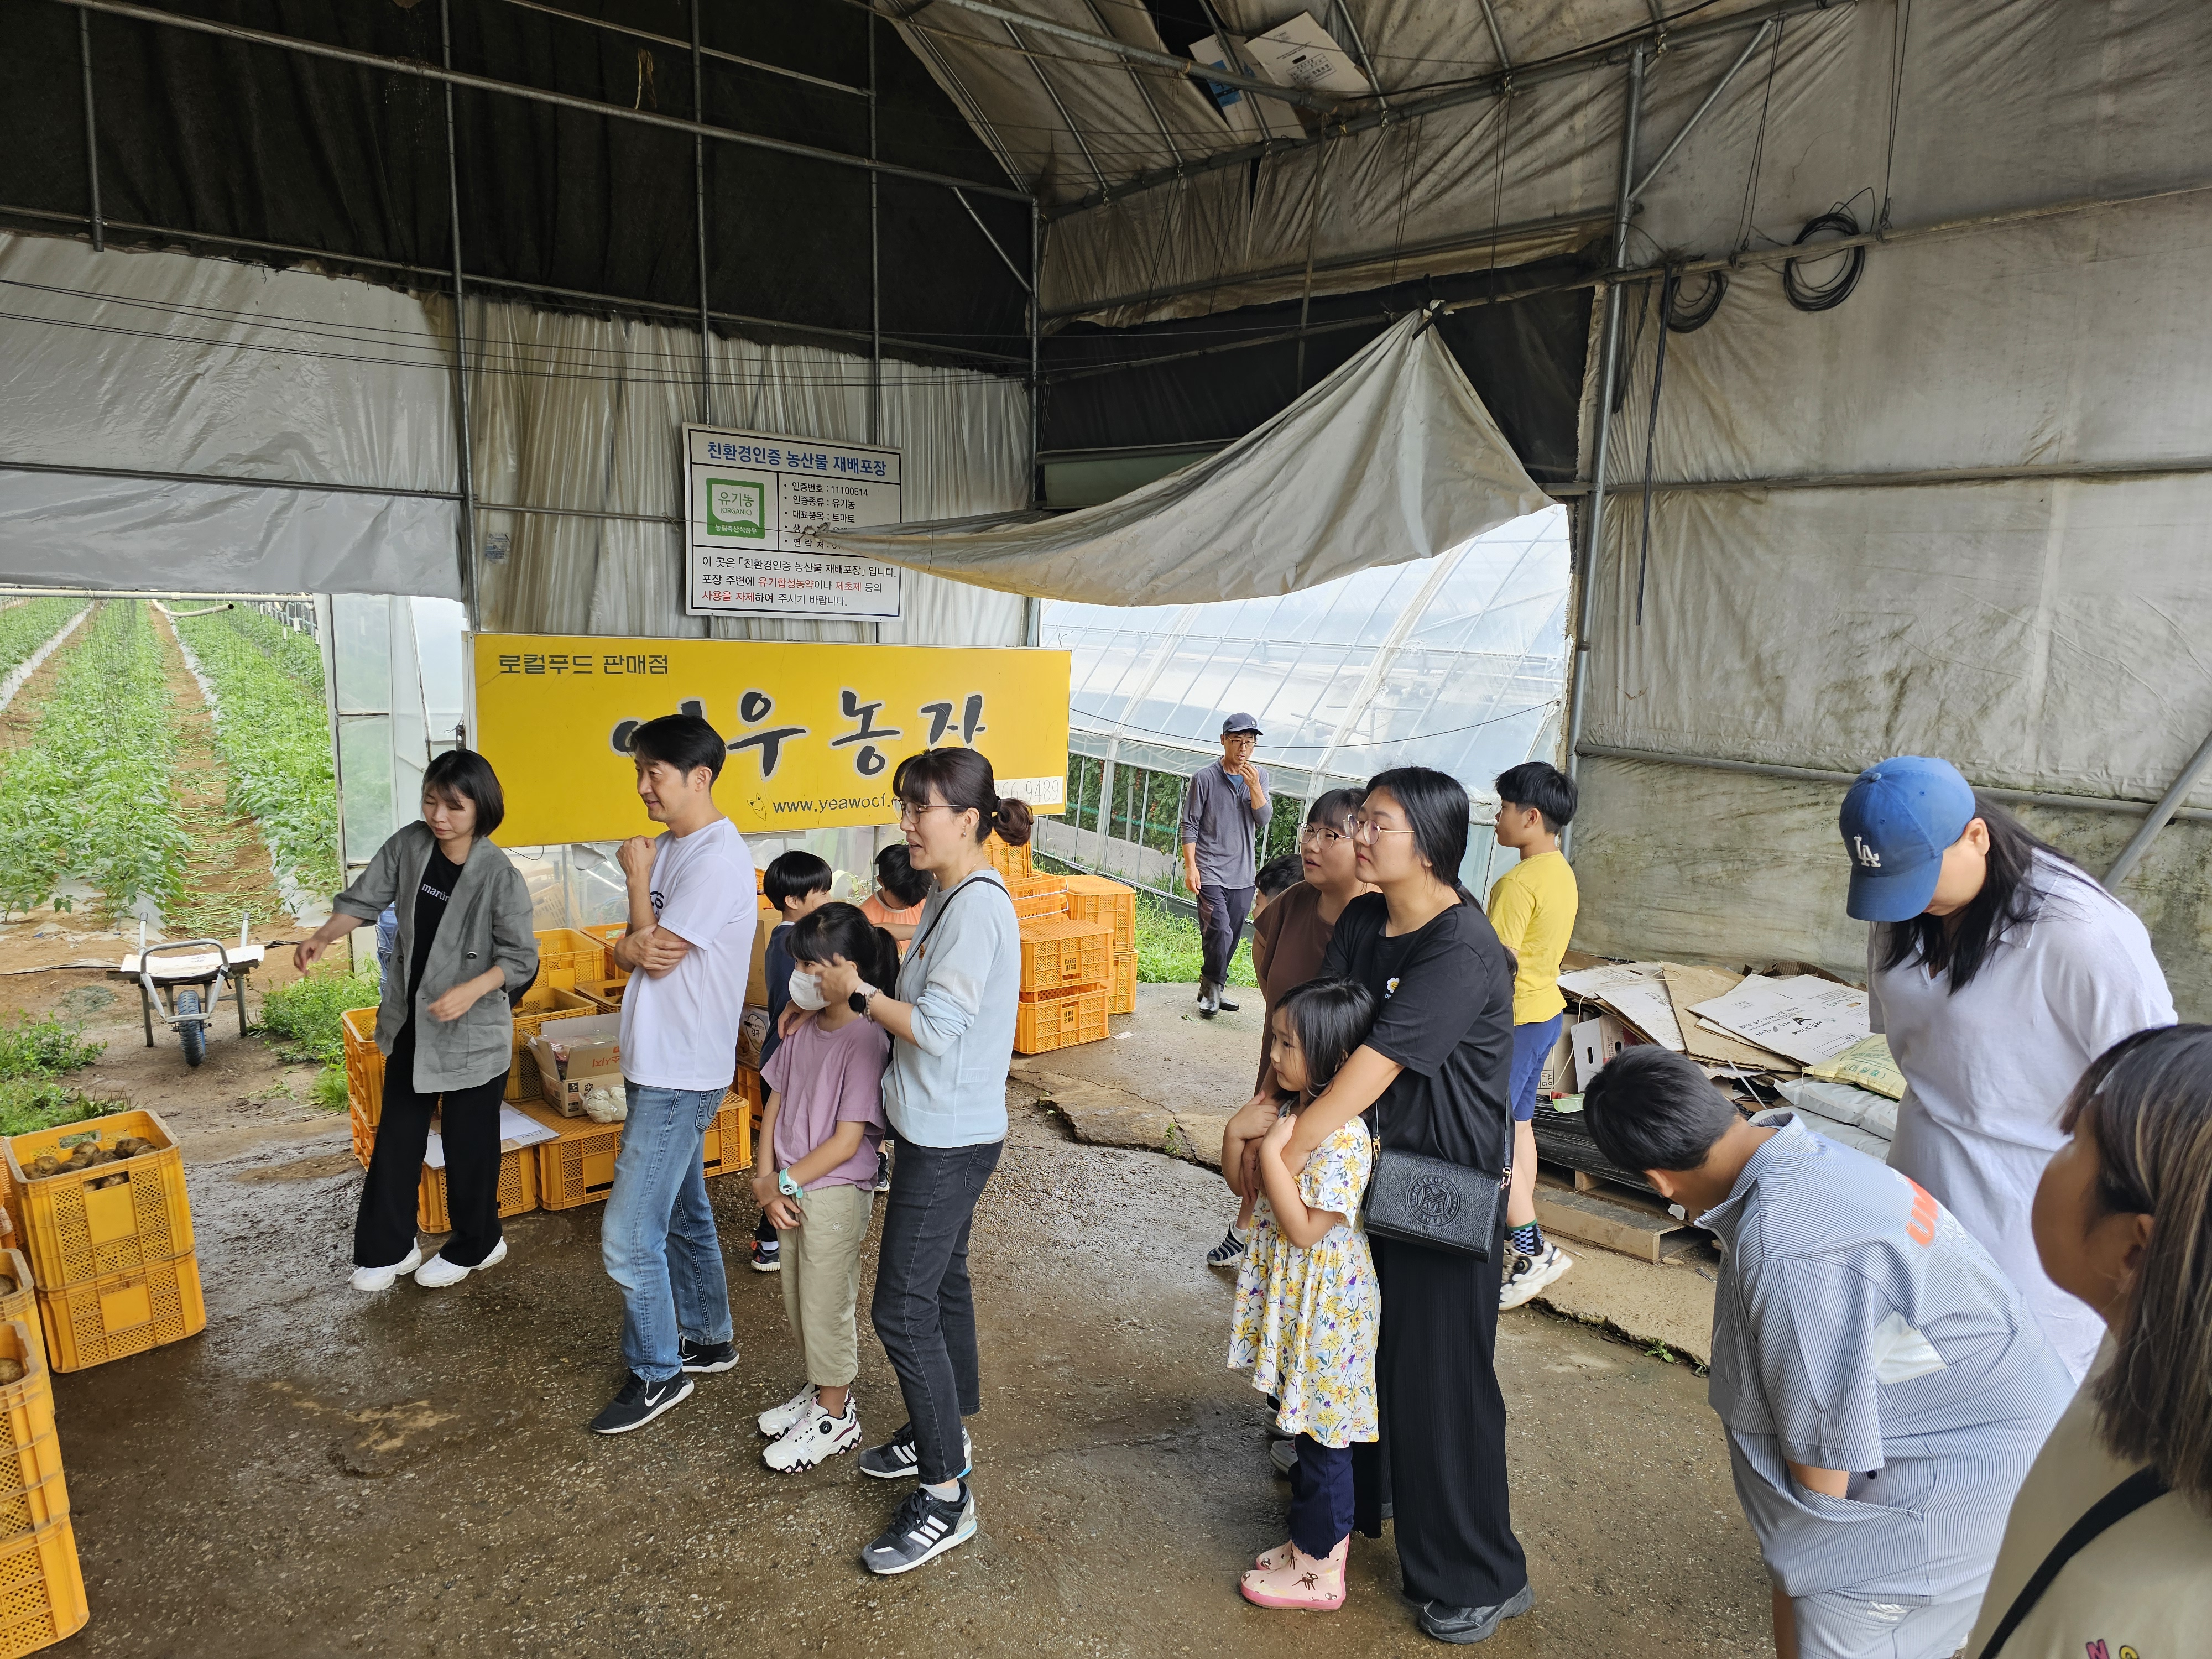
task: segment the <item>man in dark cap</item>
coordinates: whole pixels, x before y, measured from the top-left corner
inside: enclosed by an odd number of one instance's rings
[[[1265,772],[1251,759],[1261,732],[1253,715],[1241,712],[1230,714],[1221,726],[1222,759],[1195,774],[1187,792],[1180,825],[1184,883],[1196,895],[1204,954],[1198,1009],[1207,1018],[1224,1008],[1235,1012],[1238,1006],[1223,996],[1230,965],[1255,894],[1257,846],[1273,816]]]

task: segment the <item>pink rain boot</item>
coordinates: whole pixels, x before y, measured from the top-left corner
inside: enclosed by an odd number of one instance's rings
[[[1290,1546],[1290,1560],[1268,1571],[1256,1568],[1243,1575],[1240,1590],[1247,1600],[1263,1607],[1306,1611],[1334,1611],[1342,1606],[1346,1595],[1345,1566],[1350,1539],[1342,1540],[1327,1557],[1316,1559]]]
[[[1270,1572],[1289,1565],[1292,1560],[1295,1546],[1287,1540],[1255,1557],[1255,1569],[1262,1573]]]

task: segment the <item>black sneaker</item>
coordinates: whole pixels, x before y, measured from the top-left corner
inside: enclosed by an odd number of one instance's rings
[[[1424,1633],[1437,1640],[1451,1644],[1472,1644],[1486,1639],[1504,1620],[1526,1613],[1533,1606],[1533,1588],[1524,1583],[1522,1589],[1502,1604],[1481,1607],[1451,1607],[1436,1602],[1424,1603],[1418,1614],[1418,1622]]]
[[[890,1187],[890,1158],[889,1146],[879,1146],[875,1174],[871,1190],[878,1194],[888,1193]]]
[[[863,1474],[882,1480],[915,1478],[918,1468],[918,1453],[915,1431],[910,1422],[902,1426],[888,1443],[863,1451],[858,1463]],[[963,1425],[963,1467],[955,1478],[964,1479],[972,1472],[972,1441]]]
[[[695,1384],[684,1375],[650,1385],[632,1372],[617,1395],[589,1425],[592,1431],[607,1435],[619,1434],[644,1425],[686,1398],[694,1391]]]
[[[971,1539],[976,1533],[976,1511],[973,1496],[963,1482],[957,1498],[945,1501],[919,1486],[903,1500],[887,1530],[861,1552],[861,1564],[880,1577],[904,1573]]]
[[[679,1334],[679,1357],[682,1372],[691,1374],[716,1374],[733,1369],[738,1362],[738,1354],[733,1341],[708,1345]]]
[[[1240,1004],[1230,998],[1224,988],[1216,991],[1215,1000],[1218,1009],[1222,1012],[1235,1012],[1240,1011]]]
[[[749,1263],[754,1271],[765,1273],[775,1273],[781,1271],[780,1242],[755,1240]]]

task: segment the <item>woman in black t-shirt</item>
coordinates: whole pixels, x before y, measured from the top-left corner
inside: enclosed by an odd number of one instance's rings
[[[1370,1111],[1380,1146],[1450,1160],[1502,1179],[1510,1132],[1512,968],[1482,911],[1454,879],[1465,849],[1468,798],[1455,781],[1426,768],[1390,770],[1374,778],[1352,826],[1360,878],[1380,890],[1352,901],[1340,916],[1322,972],[1367,984],[1379,1009],[1368,1038],[1299,1119],[1288,1151],[1295,1164],[1353,1115]],[[1376,1370],[1382,1441],[1355,1459],[1356,1510],[1362,1531],[1378,1536],[1383,1504],[1391,1504],[1404,1586],[1426,1634],[1452,1643],[1476,1642],[1532,1604],[1522,1552],[1510,1528],[1505,1466],[1504,1403],[1494,1370],[1498,1241],[1490,1260],[1371,1237],[1383,1304]],[[1233,1119],[1224,1137],[1224,1167],[1240,1192],[1253,1181],[1247,1156],[1275,1117],[1266,1091]]]

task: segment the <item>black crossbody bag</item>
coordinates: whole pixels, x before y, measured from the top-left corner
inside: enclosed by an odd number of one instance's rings
[[[2128,1477],[2083,1514],[2057,1542],[2014,1601],[1977,1659],[1996,1659],[2016,1628],[2030,1613],[2061,1571],[2081,1550],[2119,1521],[2165,1494],[2169,1489],[2154,1468],[2145,1468]]]
[[[1501,1176],[1452,1162],[1382,1146],[1378,1130],[1378,1145],[1364,1215],[1365,1230],[1374,1237],[1463,1255],[1485,1262],[1490,1260],[1502,1196]]]

